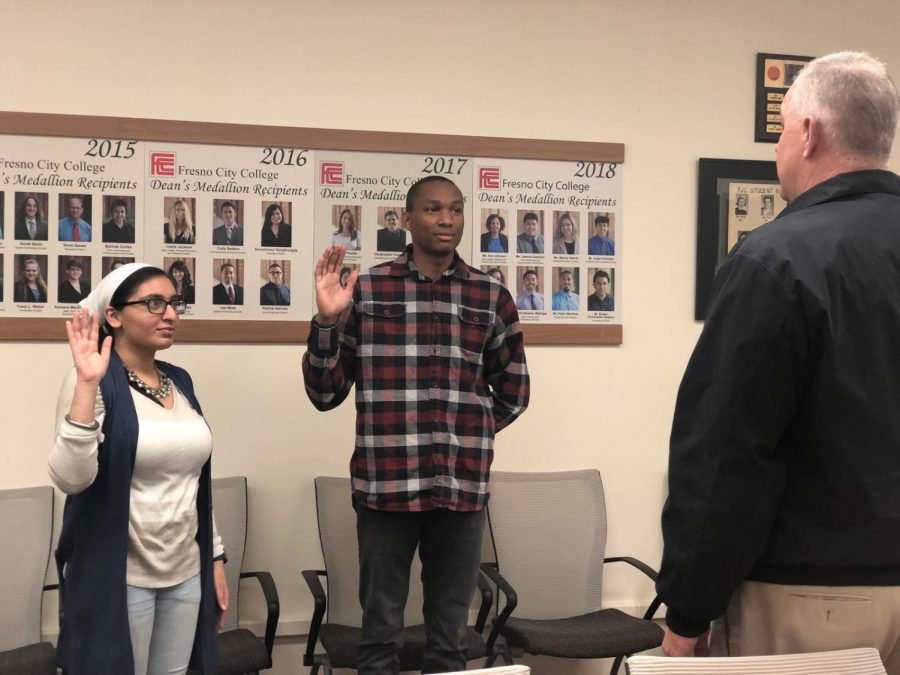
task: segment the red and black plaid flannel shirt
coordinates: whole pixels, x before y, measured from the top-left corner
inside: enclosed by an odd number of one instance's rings
[[[467,265],[457,254],[451,267],[434,283],[419,272],[411,258],[411,246],[393,262],[378,265],[359,277],[353,300],[344,320],[333,328],[322,328],[313,321],[302,366],[306,390],[311,402],[321,411],[337,407],[356,383],[356,444],[350,466],[355,499],[378,510],[415,511],[443,508],[459,511],[478,511],[486,504],[494,435],[524,411],[529,401],[529,382],[522,334],[514,301],[507,289],[489,276]]]

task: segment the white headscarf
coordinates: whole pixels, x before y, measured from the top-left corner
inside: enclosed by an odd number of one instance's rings
[[[139,269],[151,266],[145,263],[128,263],[112,271],[104,277],[88,296],[79,302],[80,306],[89,310],[91,314],[100,316],[101,326],[106,325],[106,317],[105,313],[110,304],[112,297],[124,281]]]

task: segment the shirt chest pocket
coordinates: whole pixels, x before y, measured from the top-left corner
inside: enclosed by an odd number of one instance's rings
[[[475,359],[480,360],[487,346],[494,320],[494,312],[485,310],[474,309],[463,306],[458,306],[456,315],[459,331],[459,344],[464,356],[470,360]]]
[[[402,347],[415,341],[415,331],[407,328],[408,317],[405,305],[401,303],[373,302],[363,302],[361,307],[362,323],[362,330],[366,344],[379,346],[389,350],[393,347]]]

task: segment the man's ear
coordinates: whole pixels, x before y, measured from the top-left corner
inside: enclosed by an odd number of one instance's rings
[[[121,328],[122,324],[121,320],[118,317],[118,310],[112,307],[108,307],[105,312],[106,321],[112,329]]]
[[[401,214],[401,224],[404,230],[411,231],[409,221],[409,216],[408,212],[404,209]]]
[[[808,159],[812,157],[824,139],[824,127],[822,123],[818,118],[811,116],[806,116],[802,121],[803,157]]]

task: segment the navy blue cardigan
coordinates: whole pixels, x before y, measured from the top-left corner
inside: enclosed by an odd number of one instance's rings
[[[134,669],[127,609],[126,582],[127,543],[131,484],[139,425],[127,378],[118,355],[112,349],[108,371],[99,385],[106,411],[103,428],[104,439],[98,449],[98,472],[94,483],[81,493],[67,497],[56,557],[60,588],[60,632],[58,646],[58,665],[69,675],[95,675],[100,672],[133,675]],[[197,499],[198,521],[197,541],[200,549],[202,596],[190,667],[206,675],[215,673],[215,628],[217,605],[213,583],[211,465],[209,459],[202,468]],[[198,412],[202,415],[188,372],[171,364],[156,362]]]

